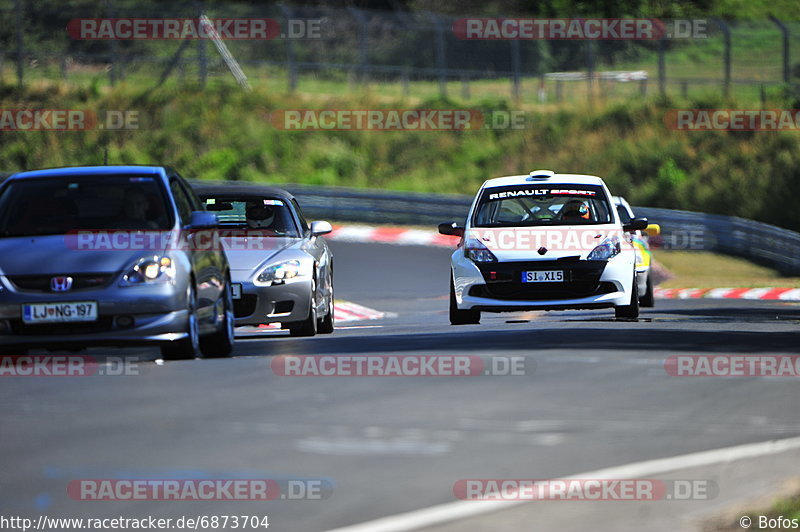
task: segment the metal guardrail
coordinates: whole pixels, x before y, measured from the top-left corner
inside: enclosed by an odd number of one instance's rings
[[[705,250],[742,257],[775,269],[786,275],[800,275],[800,233],[759,222],[732,216],[717,215],[666,209],[641,207],[633,209],[637,215],[646,217],[653,223],[658,223],[662,229],[661,241],[667,249]]]
[[[633,208],[637,216],[647,217],[651,223],[658,223],[662,230],[660,237],[652,239],[653,244],[668,249],[680,249],[694,251],[710,251],[742,257],[775,269],[787,275],[800,275],[800,233],[763,223],[736,217],[648,207]],[[283,186],[295,195],[308,217],[357,222],[436,226],[439,222],[464,221],[473,196],[434,194],[403,193],[332,187],[314,187],[298,185]]]

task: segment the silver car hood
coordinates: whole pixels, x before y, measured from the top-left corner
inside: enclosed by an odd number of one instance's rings
[[[53,275],[73,273],[113,273],[132,266],[138,259],[151,255],[163,253],[164,249],[123,249],[119,250],[99,249],[76,249],[65,235],[47,235],[22,237],[0,238],[0,274],[11,275]]]
[[[232,271],[253,271],[261,265],[274,260],[278,254],[288,250],[301,250],[305,240],[301,238],[275,237],[265,237],[254,240],[237,237],[221,239]]]

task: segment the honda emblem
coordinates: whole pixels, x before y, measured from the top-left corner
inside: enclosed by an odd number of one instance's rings
[[[73,281],[72,277],[66,276],[57,276],[51,278],[51,290],[55,292],[62,292],[70,290],[72,286]]]

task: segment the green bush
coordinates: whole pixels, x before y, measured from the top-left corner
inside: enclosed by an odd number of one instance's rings
[[[373,131],[284,131],[271,125],[269,113],[278,109],[329,108],[348,109],[411,107],[407,101],[344,96],[276,95],[262,89],[246,93],[231,85],[215,84],[202,90],[198,88],[139,90],[122,84],[112,91],[61,86],[37,86],[21,93],[14,86],[0,86],[0,108],[120,109],[140,112],[141,129],[128,131],[42,132],[3,132],[0,147],[0,171],[11,171],[62,165],[101,164],[107,148],[110,163],[171,164],[189,178],[362,187],[471,194],[487,178],[547,168],[560,172],[597,174],[605,178],[614,193],[625,195],[634,204],[744,216],[800,231],[800,153],[797,132],[703,132],[671,131],[663,122],[664,113],[674,107],[708,108],[736,106],[736,102],[710,95],[682,104],[656,98],[631,100],[625,103],[584,107],[527,108],[527,128],[502,130],[377,132]],[[418,108],[477,108],[487,113],[517,108],[503,98],[470,105],[437,98],[414,105]],[[791,108],[798,96],[790,91],[774,94],[771,107]]]

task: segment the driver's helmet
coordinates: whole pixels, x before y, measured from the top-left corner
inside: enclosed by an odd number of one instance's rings
[[[247,223],[250,228],[267,228],[271,226],[275,218],[276,210],[274,206],[270,205],[266,205],[261,202],[247,202],[245,214]]]
[[[565,204],[561,212],[561,220],[590,220],[590,211],[585,202],[578,200],[571,200]]]

